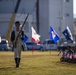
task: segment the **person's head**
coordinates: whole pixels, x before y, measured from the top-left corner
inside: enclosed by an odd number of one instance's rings
[[[19,30],[20,28],[20,23],[21,22],[17,21],[15,23],[16,30]]]

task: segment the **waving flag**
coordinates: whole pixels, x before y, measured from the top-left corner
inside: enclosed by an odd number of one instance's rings
[[[63,32],[62,32],[67,40],[73,41],[73,37],[71,32],[68,26],[67,27]]]
[[[24,36],[24,40],[22,40],[23,43],[27,43],[26,42],[28,38],[25,34]]]
[[[36,33],[35,29],[32,27],[31,26],[32,32],[32,41],[37,42],[35,43],[40,43],[40,35]]]
[[[50,28],[50,39],[54,41],[56,43],[59,39],[59,37],[55,30],[51,27]]]

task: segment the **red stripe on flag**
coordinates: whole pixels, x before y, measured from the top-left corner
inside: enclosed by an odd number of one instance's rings
[[[36,42],[37,41],[33,38],[32,37],[32,41]]]

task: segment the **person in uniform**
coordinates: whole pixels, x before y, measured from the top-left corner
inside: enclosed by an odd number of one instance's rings
[[[16,29],[11,32],[11,35],[10,39],[13,44],[14,56],[17,69],[18,68],[20,64],[21,56],[22,45],[22,41],[24,38],[24,31],[23,31],[20,32],[20,26],[20,22],[18,21],[16,21],[15,24]],[[16,41],[16,39],[18,35],[18,39]],[[19,35],[19,31],[20,33],[20,34]]]

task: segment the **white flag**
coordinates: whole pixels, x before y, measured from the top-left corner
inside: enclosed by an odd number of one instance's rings
[[[40,38],[41,36],[40,35],[36,33],[35,29],[32,27],[31,26],[32,32],[32,41],[37,42],[35,43],[40,43]]]

